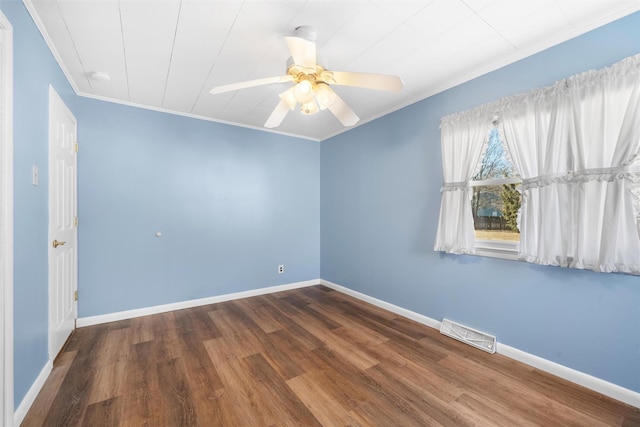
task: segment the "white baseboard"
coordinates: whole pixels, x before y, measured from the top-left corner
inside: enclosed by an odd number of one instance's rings
[[[582,386],[640,409],[640,393],[631,390],[548,360],[498,342],[496,351],[503,355]],[[321,284],[359,299],[436,329],[440,329],[440,321],[425,316],[339,285],[325,280],[320,280]]]
[[[640,393],[631,390],[590,375],[556,363],[507,345],[498,342],[497,347],[497,352],[508,357],[526,364],[597,392],[604,395],[636,407],[640,409]]]
[[[85,317],[76,319],[76,326],[81,327],[99,324],[166,312],[205,305],[266,294],[321,284],[320,278],[312,280],[293,283],[228,294],[198,299],[179,302],[112,313],[101,315]]]
[[[52,370],[53,366],[53,362],[50,359],[45,365],[40,373],[22,400],[20,404],[14,413],[14,425],[19,426],[22,422],[28,411],[35,400]]]
[[[331,282],[321,279],[320,284],[374,305],[415,321],[426,325],[439,330],[441,322],[436,320],[409,310],[375,298]]]

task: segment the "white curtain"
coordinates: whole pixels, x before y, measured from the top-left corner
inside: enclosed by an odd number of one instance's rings
[[[569,262],[566,258],[571,222],[568,212],[571,208],[569,187],[565,180],[567,171],[571,169],[571,160],[569,129],[567,125],[571,120],[569,99],[561,92],[563,82],[551,87],[537,90],[503,100],[499,107],[503,131],[503,139],[515,168],[523,180],[521,187],[522,201],[520,212],[520,258],[535,263],[567,266]]]
[[[442,191],[442,198],[438,229],[435,244],[434,250],[460,254],[474,252],[475,241],[473,217],[470,204],[472,193],[467,184],[475,173],[492,122],[486,118],[492,115],[487,109],[481,108],[473,111],[464,112],[443,118],[441,125],[441,135],[444,184]]]
[[[490,121],[489,111],[498,112],[502,125],[501,133],[513,164],[523,179],[522,190],[520,258],[533,263],[588,269],[598,271],[640,274],[640,156],[640,55],[635,55],[604,69],[582,73],[545,88],[514,96],[465,112],[466,117],[484,116],[485,121]],[[447,144],[443,125],[443,154]],[[441,248],[448,248],[447,242],[439,244]],[[469,126],[479,126],[476,119]],[[445,169],[445,182],[450,178]],[[441,209],[440,224],[444,220]]]
[[[520,258],[534,263],[565,266],[607,272],[640,273],[640,238],[636,222],[638,209],[632,191],[638,176],[632,164],[640,152],[640,54],[626,59],[609,68],[579,74],[546,88],[515,97],[505,102],[500,108],[504,130],[505,141],[515,166],[523,178],[523,202],[521,213],[521,231]]]
[[[639,174],[633,171],[632,164],[640,151],[640,54],[603,70],[588,72],[568,79],[567,85],[574,118],[575,144],[573,148],[574,166],[572,181],[575,227],[570,253],[574,256],[575,267],[607,272],[611,271],[640,274],[640,237],[637,230],[631,189]]]

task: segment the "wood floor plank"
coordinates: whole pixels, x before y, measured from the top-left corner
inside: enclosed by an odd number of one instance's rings
[[[457,410],[465,413],[469,416],[477,419],[481,419],[483,424],[489,425],[509,427],[517,426],[522,427],[534,427],[538,425],[531,421],[521,418],[514,418],[509,413],[508,408],[501,408],[496,406],[494,402],[484,403],[482,396],[474,396],[467,393],[462,393],[455,401],[451,402],[451,406]]]
[[[570,382],[541,371],[537,369],[533,369],[530,374],[526,376],[526,381],[530,386],[535,387],[536,391],[551,399],[555,400],[569,407],[574,408],[584,413],[593,418],[599,418],[605,421],[606,425],[620,425],[623,421],[623,417],[621,413],[615,410],[615,406],[610,405],[615,401],[607,397],[588,389],[580,387]],[[640,426],[640,409],[638,409],[630,424]],[[576,389],[582,389],[578,395]]]
[[[180,332],[184,332],[189,331],[197,335],[198,339],[205,340],[216,338],[222,336],[221,332],[217,327],[210,314],[213,310],[208,306],[204,306],[183,310],[179,310],[175,312],[176,324],[176,329]]]
[[[376,347],[370,346],[370,350],[393,375],[404,380],[411,382],[423,392],[429,394],[434,399],[449,403],[454,401],[464,392],[464,388],[456,385],[449,381],[441,378],[434,374],[423,366],[433,363],[431,361],[417,360],[412,359],[409,355],[390,350],[389,343],[385,343]]]
[[[123,395],[125,385],[120,379],[124,377],[128,365],[131,361],[131,328],[127,327],[125,328],[112,329],[106,332],[101,350],[96,356],[96,366],[94,370],[94,375],[93,382],[88,399],[89,404],[105,401]]]
[[[360,348],[380,345],[389,341],[389,339],[365,328],[362,328],[353,323],[349,320],[342,323],[346,326],[332,330],[333,333],[345,341],[353,343],[356,347]],[[377,358],[373,357],[374,361]],[[342,319],[340,319],[341,323]]]
[[[50,374],[40,392],[42,398],[36,399],[22,423],[23,426],[35,426],[39,425],[39,420],[45,418],[52,404],[73,361],[77,353],[77,350],[63,352],[58,358]]]
[[[415,410],[415,408],[392,391],[386,388],[365,372],[350,364],[326,347],[321,347],[313,351],[324,362],[335,371],[338,376],[344,379],[348,378],[353,388],[359,388],[361,396],[366,390],[366,395],[361,398],[358,408],[366,410],[362,414],[373,420],[389,420],[389,422],[395,417],[397,425],[428,425],[434,421],[424,413]]]
[[[262,347],[257,335],[259,328],[248,329],[241,324],[234,323],[232,317],[224,310],[220,310],[211,315],[215,316],[214,321],[219,328],[224,331],[222,337],[206,341],[209,343],[218,342],[225,354],[232,355],[241,358],[260,352]]]
[[[216,355],[212,354],[213,363],[219,368],[224,387],[223,403],[221,407],[221,414],[224,426],[239,426],[256,427],[276,425],[278,420],[273,408],[268,403],[268,397],[256,392],[256,385],[242,360],[235,357],[229,357],[221,361],[215,360]]]
[[[286,304],[282,303],[275,298],[267,296],[269,303],[265,308],[278,322],[282,324],[284,328],[295,340],[303,345],[310,350],[320,347],[324,344],[322,340],[312,334],[302,327],[296,322],[292,322],[290,317],[287,316],[282,310],[286,311]]]
[[[296,377],[292,374],[298,371],[307,372],[318,368],[320,363],[313,352],[303,345],[287,330],[280,330],[268,334],[268,342],[280,353],[287,355],[288,357],[295,366],[290,369],[284,369],[280,364],[280,360],[272,358],[273,362],[282,370],[284,376],[290,378]]]
[[[447,353],[433,346],[422,346],[420,343],[410,339],[404,339],[404,337],[389,340],[384,346],[391,352],[402,355],[412,360],[423,362],[421,363],[437,362],[443,359],[447,356]]]
[[[261,354],[255,354],[244,359],[244,360],[256,384],[256,392],[258,392],[266,398],[268,406],[272,407],[276,414],[277,424],[282,425],[288,425],[292,427],[303,426],[322,426],[299,398],[287,385],[284,380],[273,368]]]
[[[340,324],[334,321],[329,317],[314,309],[307,303],[301,299],[293,296],[287,296],[289,297],[282,298],[281,301],[296,309],[300,313],[297,315],[303,316],[309,319],[313,319],[313,322],[327,329],[335,329],[341,326]]]
[[[120,395],[103,401],[91,404],[87,407],[85,415],[83,419],[83,425],[95,427],[108,427],[122,424],[121,420],[122,408],[122,399]]]
[[[282,325],[273,318],[266,309],[264,304],[253,304],[245,299],[236,301],[237,306],[241,308],[245,313],[248,316],[266,333],[274,332],[283,329]]]
[[[510,395],[514,398],[522,400],[527,400],[532,405],[540,419],[544,421],[547,425],[580,426],[590,422],[594,425],[605,425],[607,424],[596,422],[587,415],[565,406],[556,401],[538,393],[534,395],[531,393],[529,387],[523,387],[520,383],[505,375],[499,372],[487,372],[483,365],[475,362],[452,355],[448,355],[447,357],[437,363],[467,376],[472,376],[478,381],[490,388],[500,387],[509,390]]]
[[[183,328],[178,331],[178,335],[184,362],[186,367],[184,375],[191,389],[198,421],[200,425],[205,424],[212,426],[223,426],[219,405],[219,397],[224,387],[218,373],[213,364],[202,339],[207,339],[217,334],[211,334],[208,326],[206,331],[196,328]],[[207,314],[206,319],[210,319]]]
[[[321,378],[314,372],[309,372],[287,381],[288,385],[320,423],[322,426],[367,426],[371,424],[357,419],[351,411],[346,410],[344,406],[329,390],[325,378]]]
[[[387,393],[399,402],[402,402],[403,410],[413,418],[417,425],[429,425],[435,422],[441,425],[453,427],[460,426],[472,426],[474,423],[462,414],[447,410],[446,403],[432,396],[427,394],[422,390],[416,387],[414,383],[403,378],[392,374],[390,370],[385,369],[383,366],[377,365],[367,370],[366,373],[368,377]]]
[[[363,309],[354,305],[346,305],[347,309],[353,306],[353,311],[346,310],[345,314],[357,322],[364,325],[368,328],[392,340],[397,340],[414,339],[409,335],[405,334],[402,328],[396,327],[392,323],[395,317],[385,318],[375,313],[368,313]],[[407,331],[412,334],[411,330]]]
[[[452,382],[476,396],[488,395],[490,389],[490,400],[488,404],[506,408],[517,413],[520,418],[545,426],[558,426],[563,425],[556,419],[548,416],[545,412],[540,410],[540,406],[537,400],[538,396],[533,392],[523,397],[522,393],[518,391],[519,388],[526,389],[525,383],[508,384],[494,380],[502,375],[499,371],[495,372],[496,377],[492,377],[487,383],[480,373],[471,371],[467,369],[461,373],[454,364],[439,362],[428,367],[434,374]],[[446,357],[459,357],[450,355]]]
[[[155,315],[155,321],[152,326],[154,337],[154,347],[158,360],[162,361],[166,361],[178,358],[180,357],[180,352],[178,344],[178,339],[175,320],[175,312],[168,312]]]
[[[122,425],[127,426],[162,425],[162,396],[157,367],[158,359],[157,341],[144,341],[132,345],[132,360],[127,369],[126,375],[123,380],[126,390],[124,397],[124,405],[122,419]]]
[[[77,353],[71,364],[59,389],[42,423],[43,426],[54,425],[75,426],[81,424],[88,402],[88,397],[94,382],[96,364],[94,356],[102,351],[106,334],[110,330],[110,325],[99,325],[84,335],[84,342],[76,344],[79,339],[72,335],[68,348],[77,349]]]
[[[157,364],[159,382],[164,402],[162,406],[165,420],[167,425],[180,426],[197,426],[197,418],[194,399],[185,374],[185,367],[181,358],[176,358],[165,362],[161,362]]]
[[[436,330],[323,286],[315,286],[76,329],[54,363],[54,368],[24,420],[22,426],[176,426],[385,426],[584,426],[640,426],[640,410],[498,354],[489,354],[441,334]]]
[[[304,373],[305,369],[301,366],[289,352],[283,351],[283,346],[277,344],[280,342],[273,339],[275,334],[283,331],[276,331],[269,334],[258,334],[258,338],[262,345],[262,350],[261,354],[268,360],[271,365],[279,374],[285,380],[295,377]]]
[[[153,333],[152,322],[152,316],[143,316],[132,319],[131,325],[132,335],[132,344],[135,344],[148,341],[152,341],[154,337]]]

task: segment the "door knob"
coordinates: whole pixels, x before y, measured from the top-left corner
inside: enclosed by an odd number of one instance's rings
[[[65,244],[67,242],[61,241],[53,240],[52,244],[53,248],[58,248],[56,247],[61,246]]]

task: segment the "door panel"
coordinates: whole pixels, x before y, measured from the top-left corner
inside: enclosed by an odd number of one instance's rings
[[[77,304],[75,300],[75,292],[77,288],[77,232],[75,219],[77,214],[77,199],[76,195],[77,183],[77,155],[75,148],[77,137],[77,121],[54,90],[50,87],[50,107],[49,190],[49,241],[49,327],[50,331],[49,342],[50,359],[54,359],[75,327],[75,320],[77,316]]]

